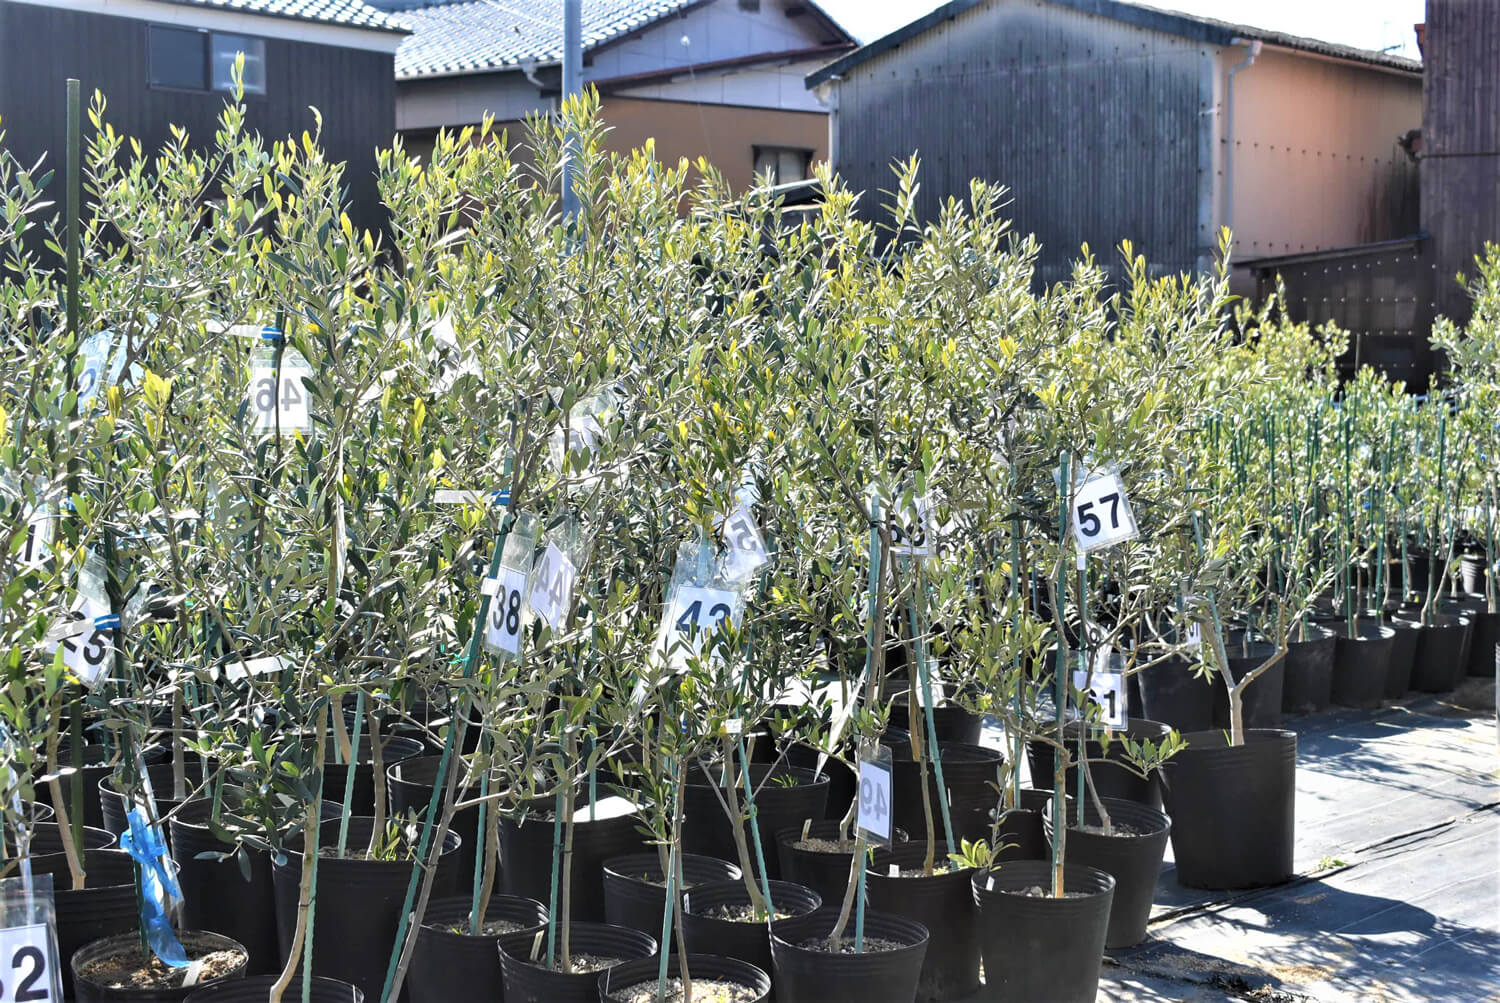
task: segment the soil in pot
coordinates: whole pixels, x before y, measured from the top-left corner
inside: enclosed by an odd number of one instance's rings
[[[910,842],[875,851],[865,879],[869,908],[919,923],[928,929],[929,943],[920,972],[916,999],[925,1003],[966,998],[978,990],[980,954],[974,901],[970,886],[971,869],[959,867],[947,859],[947,843],[934,847],[935,874],[926,875],[923,868],[929,845],[925,842]]]
[[[812,771],[789,766],[773,767],[751,763],[749,774],[755,801],[756,819],[769,878],[781,878],[774,840],[776,831],[791,826],[800,826],[806,820],[821,821],[825,816],[830,780],[827,775],[817,776]],[[722,777],[719,768],[715,766],[707,769],[695,768],[689,771],[685,792],[683,831],[683,846],[689,852],[729,860],[737,860],[734,828],[719,800],[723,793],[714,789]],[[738,772],[738,805],[743,813],[746,809],[743,781]],[[743,832],[755,867],[753,843],[747,821]]]
[[[656,938],[642,932],[601,923],[575,922],[569,925],[571,971],[566,972],[548,966],[546,930],[501,937],[500,944],[505,1003],[599,1003],[600,976],[625,963],[654,957],[657,951]]]
[[[779,857],[782,879],[812,890],[826,902],[840,901],[848,882],[855,844],[853,839],[844,840],[839,837],[839,822],[825,821],[785,828],[777,831],[775,851]],[[893,835],[894,842],[905,842],[908,837],[904,830],[894,828]]]
[[[1162,662],[1132,677],[1137,680],[1143,713],[1147,719],[1160,722],[1182,731],[1200,730],[1212,727],[1214,722],[1214,679],[1202,673],[1202,668],[1183,659],[1173,658]]]
[[[187,957],[198,966],[194,986],[183,986],[190,970],[170,967],[159,961],[151,951],[142,952],[137,933],[117,935],[90,944],[73,954],[71,965],[78,1003],[106,1003],[110,1001],[137,1001],[157,1003],[184,999],[199,986],[222,980],[238,978],[243,975],[248,958],[247,950],[231,939],[214,933],[189,930],[178,933]]]
[[[591,810],[586,800],[576,808],[571,869],[571,911],[567,913],[575,922],[600,922],[605,916],[603,864],[609,859],[646,851],[645,837],[638,830],[639,808],[620,796],[601,796]],[[551,894],[555,798],[534,801],[523,816],[501,816],[502,888],[506,894],[548,902]]]
[[[277,976],[253,976],[218,983],[209,987],[194,990],[187,998],[187,1003],[266,1003],[272,988],[277,980]],[[315,977],[309,987],[309,1003],[364,1003],[364,994],[351,984],[324,977]],[[284,1003],[299,1003],[302,999],[302,979],[294,978],[289,984],[283,996]]]
[[[926,763],[927,785],[932,810],[935,839],[945,840],[947,835],[943,826],[940,799],[946,798],[950,806],[969,806],[996,802],[995,785],[999,783],[1004,760],[1000,751],[976,745],[951,744],[939,747],[946,793],[940,792],[932,765]],[[924,765],[912,758],[909,739],[889,742],[884,735],[881,740],[892,749],[892,819],[895,826],[921,837],[926,836],[927,826],[922,796]]]
[[[391,814],[402,816],[412,813],[423,819],[430,804],[441,756],[421,755],[402,760],[387,768],[387,791]],[[459,833],[463,841],[455,863],[461,873],[460,888],[471,889],[481,838],[479,830],[479,809],[478,805],[456,811],[450,830]],[[479,793],[477,786],[456,790],[457,797],[461,800],[477,797]],[[452,769],[462,770],[463,766],[455,757],[451,764]],[[446,807],[446,799],[439,807],[440,812]]]
[[[684,899],[683,934],[689,952],[733,957],[770,973],[772,964],[768,932],[764,916],[756,916],[745,883],[741,880],[705,884],[689,891]],[[778,919],[807,915],[817,911],[824,902],[819,894],[800,885],[778,880],[769,882],[772,905]]]
[[[606,923],[646,931],[659,931],[663,923],[666,899],[666,882],[660,860],[656,853],[642,853],[609,859],[603,866]],[[681,855],[682,887],[689,889],[705,883],[740,879],[742,872],[738,866],[720,859],[685,853]]]
[[[1124,728],[1115,729],[1106,735],[1101,729],[1091,729],[1085,742],[1085,752],[1090,762],[1090,775],[1100,796],[1121,798],[1159,808],[1161,804],[1160,778],[1157,770],[1142,778],[1125,765],[1127,759],[1122,739],[1158,742],[1169,734],[1171,728],[1162,722],[1147,720],[1129,720]],[[1030,776],[1048,785],[1052,782],[1054,765],[1054,747],[1041,739],[1032,739],[1026,744]],[[1064,727],[1065,740],[1072,755],[1076,755],[1079,724],[1071,723]],[[1067,771],[1067,789],[1076,790],[1079,772],[1075,766]]]
[[[357,985],[366,996],[377,1000],[383,987],[386,962],[393,945],[414,863],[407,853],[397,852],[394,859],[367,859],[364,855],[374,828],[374,818],[355,816],[349,819],[347,851],[342,857],[335,854],[340,822],[323,822],[319,832],[319,855],[315,890],[317,905],[313,930],[314,976],[325,975]],[[303,857],[301,833],[288,839],[285,859],[273,862],[278,931],[283,960],[293,940]],[[444,843],[433,888],[433,897],[450,897],[456,892],[459,875],[453,862],[462,839],[451,831]]]
[[[1241,695],[1244,728],[1274,728],[1280,726],[1285,667],[1284,655],[1251,682]],[[1230,676],[1237,682],[1277,654],[1276,645],[1261,641],[1245,643],[1226,641],[1226,649],[1229,659]],[[1230,727],[1229,700],[1220,678],[1216,675],[1214,722],[1216,728]]]
[[[1110,817],[1110,832],[1105,832],[1101,817],[1092,801],[1087,803],[1082,828],[1078,827],[1076,815],[1070,812],[1066,849],[1068,863],[1092,867],[1112,875],[1116,882],[1109,918],[1105,948],[1131,947],[1145,939],[1156,887],[1171,826],[1169,819],[1161,812],[1130,801],[1106,798],[1103,804]]]
[[[978,913],[978,928],[984,967],[987,999],[1011,1003],[1046,1000],[1050,1003],[1092,1003],[1097,999],[1098,981],[1114,894],[1115,879],[1104,871],[1078,864],[1067,864],[1063,876],[1065,897],[1051,896],[1052,868],[1048,861],[1017,861],[992,871],[973,873],[970,884]]]
[[[829,950],[828,938],[837,923],[838,908],[827,905],[812,914],[779,921],[772,925],[771,946],[778,1003],[861,1003],[868,1001],[905,1001],[914,1000],[929,939],[927,930],[919,923],[871,910],[865,915],[864,952],[854,951],[852,919],[836,953]]]
[[[356,751],[352,795],[348,800],[349,810],[356,816],[373,816],[375,797],[373,754],[370,738],[362,735]],[[396,736],[391,736],[381,741],[381,755],[383,766],[388,768],[407,759],[422,755],[426,750],[422,743],[414,739]],[[323,790],[334,799],[343,800],[351,765],[332,761],[335,755],[331,753],[324,767]],[[466,840],[472,834],[464,833]]]
[[[1350,634],[1347,620],[1338,623],[1331,700],[1338,705],[1367,709],[1378,708],[1384,695],[1392,650],[1395,643],[1395,630],[1374,620],[1362,619],[1356,621],[1354,634]]]
[[[1282,699],[1282,708],[1285,713],[1298,714],[1316,713],[1327,709],[1332,699],[1333,673],[1336,642],[1336,632],[1320,624],[1308,624],[1301,633],[1294,629],[1285,659]]]
[[[689,953],[687,966],[692,985],[692,1003],[760,1003],[770,997],[771,979],[763,969],[733,958]],[[656,960],[648,959],[621,964],[599,978],[599,994],[603,1003],[657,1003],[659,965]],[[664,998],[667,1003],[682,1003],[685,999],[681,975],[680,956],[672,955],[667,968],[668,978]]]
[[[413,952],[406,987],[411,1003],[451,1003],[456,1000],[500,997],[503,975],[498,944],[503,937],[544,930],[547,920],[547,907],[533,900],[500,895],[491,897],[480,935],[470,934],[471,897],[463,896],[430,901]]]
[[[1163,770],[1166,809],[1172,820],[1171,840],[1178,882],[1190,888],[1230,889],[1279,884],[1291,878],[1295,819],[1295,781],[1296,735],[1288,730],[1249,730],[1244,745],[1230,746],[1223,731],[1189,733],[1182,736],[1186,747],[1170,759]]]
[[[1466,660],[1470,622],[1467,618],[1439,613],[1431,616],[1419,635],[1410,684],[1412,689],[1423,692],[1446,692],[1456,688],[1467,672]]]

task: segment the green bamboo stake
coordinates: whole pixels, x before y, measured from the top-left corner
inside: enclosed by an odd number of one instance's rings
[[[1086,555],[1080,552],[1077,563],[1077,584],[1080,624],[1080,670],[1085,673],[1086,682],[1091,683],[1093,674],[1092,645],[1088,630],[1088,575]],[[1087,731],[1087,720],[1080,716],[1077,744],[1078,764],[1076,782],[1076,813],[1079,827],[1083,828],[1085,824],[1085,814],[1087,771],[1085,764],[1087,753],[1086,735]]]
[[[869,554],[870,558],[869,583],[869,621],[865,673],[865,685],[873,688],[877,636],[878,594],[882,561],[880,526],[882,515],[879,496],[877,492],[871,497]],[[866,869],[864,862],[867,845],[861,828],[856,823],[855,864],[858,875],[856,895],[855,953],[863,953],[866,898]]]
[[[476,845],[478,849],[475,859],[470,913],[471,933],[477,937],[481,934],[485,918],[480,913],[484,870],[488,862],[488,814],[490,807],[488,798],[491,785],[488,759],[491,743],[489,733],[483,733],[480,742],[480,749],[486,768],[481,776],[480,787],[481,800],[478,809],[478,820],[476,832]]]
[[[924,703],[923,712],[927,728],[927,741],[929,757],[934,769],[939,795],[940,816],[944,826],[948,850],[951,855],[956,850],[947,793],[935,731],[935,719],[929,669],[927,663],[925,642],[922,635],[923,623],[922,610],[925,606],[925,589],[919,558],[912,556],[915,573],[915,589],[912,603],[909,608],[919,679]]]
[[[365,692],[361,689],[357,691],[355,719],[350,748],[350,761],[347,768],[343,797],[343,810],[341,814],[337,845],[337,856],[342,856],[346,850],[349,824],[352,814],[351,808],[357,768],[358,751],[364,717]]]
[[[560,779],[556,797],[554,813],[552,865],[549,898],[549,912],[546,941],[547,953],[546,962],[549,970],[555,967],[557,956],[555,948],[557,934],[564,835],[564,799],[569,786]]]
[[[1053,814],[1054,836],[1051,853],[1053,897],[1060,898],[1065,894],[1063,865],[1066,826],[1065,805],[1066,794],[1065,757],[1060,754],[1054,756],[1053,799]],[[1054,602],[1054,616],[1061,623],[1064,617],[1067,580],[1062,554],[1066,547],[1071,493],[1070,455],[1064,451],[1060,461],[1059,500],[1060,512],[1058,545],[1059,551]],[[1067,696],[1067,650],[1066,637],[1061,635],[1057,638],[1054,680],[1055,728],[1060,740],[1064,733]]]
[[[661,932],[657,981],[657,1001],[664,1001],[668,964],[671,953],[671,934],[675,903],[675,880],[679,850],[678,841],[674,839],[669,848],[666,882],[666,898]],[[686,959],[682,959],[682,963],[686,965]]]

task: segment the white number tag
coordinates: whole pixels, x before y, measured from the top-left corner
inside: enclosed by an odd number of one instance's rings
[[[1135,538],[1139,534],[1120,476],[1111,473],[1093,476],[1082,484],[1074,493],[1072,519],[1075,542],[1085,552],[1104,548]]]
[[[21,550],[21,561],[24,566],[33,568],[42,565],[50,554],[55,531],[54,518],[44,506],[38,506],[27,513],[27,534]]]
[[[1187,627],[1185,634],[1184,646],[1191,650],[1196,650],[1202,647],[1202,627],[1200,623],[1196,622],[1192,622]]]
[[[309,371],[298,367],[282,367],[280,390],[278,394],[274,366],[257,366],[252,369],[252,376],[247,393],[257,432],[274,432],[278,426],[283,433],[311,431],[311,427],[306,390],[302,379]]]
[[[63,622],[49,632],[50,643],[46,650],[51,653],[62,647],[64,664],[86,685],[93,686],[107,670],[110,658],[114,650],[115,631],[119,624],[118,618],[112,616],[108,606],[83,596],[66,615]]]
[[[1123,728],[1126,723],[1124,677],[1122,673],[1094,671],[1091,684],[1087,672],[1074,671],[1073,676],[1074,687],[1090,701],[1102,706],[1104,723],[1111,728]]]
[[[736,593],[730,590],[683,586],[677,592],[667,615],[671,628],[663,632],[663,641],[673,669],[684,670],[690,657],[700,657],[709,651],[712,661],[720,660],[713,649],[719,630],[726,621],[737,626],[741,618]]]
[[[541,561],[532,573],[527,601],[532,610],[545,621],[553,631],[560,631],[565,625],[576,578],[576,569],[567,555],[554,544],[548,544]]]
[[[892,831],[892,769],[889,761],[879,758],[872,760],[861,759],[858,772],[859,796],[857,819],[858,827],[867,839],[886,845],[890,844]],[[890,752],[883,749],[883,756],[888,757]]]
[[[270,674],[279,674],[285,669],[285,664],[281,658],[276,656],[268,656],[249,660],[229,662],[225,667],[224,673],[227,680],[236,681],[252,676]]]
[[[44,924],[32,924],[0,929],[0,1003],[58,1003],[60,997],[54,995],[55,972],[50,969],[49,958],[53,956],[50,929]]]
[[[498,589],[491,598],[484,636],[484,644],[489,651],[516,656],[520,654],[522,628],[525,621],[526,574],[518,569],[502,567],[497,581]]]
[[[736,577],[747,577],[769,561],[769,555],[762,536],[754,520],[753,514],[745,504],[739,504],[724,521],[722,528],[722,537],[730,553],[733,569],[738,573]]]
[[[892,515],[892,548],[894,553],[910,557],[919,557],[932,555],[936,532],[935,519],[936,507],[930,494],[914,497],[912,510],[905,513]]]

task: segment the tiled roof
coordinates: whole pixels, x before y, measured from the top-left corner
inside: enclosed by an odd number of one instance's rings
[[[220,9],[353,27],[362,27],[397,32],[407,31],[399,20],[360,0],[166,0],[180,5]]]
[[[440,3],[400,11],[399,18],[414,32],[401,46],[396,55],[396,76],[403,79],[471,73],[515,67],[529,61],[543,64],[560,62],[563,41],[562,4],[556,0],[468,0],[464,2]],[[582,13],[584,51],[641,28],[695,4],[700,0],[585,0]]]

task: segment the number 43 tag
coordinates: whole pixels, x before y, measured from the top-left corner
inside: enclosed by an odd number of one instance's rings
[[[1139,533],[1121,478],[1112,472],[1092,476],[1076,489],[1073,499],[1072,526],[1076,545],[1085,552],[1106,548],[1137,537]]]

